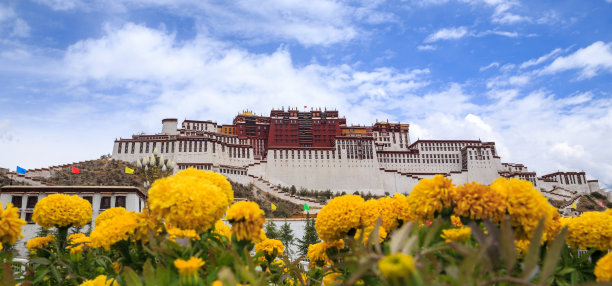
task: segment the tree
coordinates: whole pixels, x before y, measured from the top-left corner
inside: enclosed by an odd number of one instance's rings
[[[308,247],[313,244],[320,242],[320,240],[316,232],[315,225],[315,221],[309,217],[308,213],[307,215],[306,224],[304,230],[304,234],[302,239],[297,239],[298,243],[298,253],[301,255],[306,255],[308,251]]]
[[[266,225],[264,230],[267,238],[274,239],[278,239],[279,237],[279,233],[274,222],[275,221],[270,220]]]
[[[291,244],[293,244],[294,237],[293,232],[289,223],[285,220],[284,224],[281,227],[279,233],[279,238],[282,242],[288,254],[292,254],[290,252],[290,248]]]

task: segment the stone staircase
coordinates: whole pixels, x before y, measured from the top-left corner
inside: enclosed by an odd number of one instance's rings
[[[248,175],[252,180],[253,185],[258,189],[262,191],[278,198],[284,200],[300,205],[308,204],[309,208],[310,208],[309,213],[314,214],[320,212],[318,211],[325,205],[311,198],[304,197],[293,195],[283,191],[266,180],[260,177],[259,177],[250,174]],[[306,211],[303,212],[306,213]]]

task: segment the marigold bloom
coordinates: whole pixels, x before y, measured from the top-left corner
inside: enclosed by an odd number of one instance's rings
[[[612,252],[610,252],[598,260],[594,269],[594,273],[596,277],[597,282],[607,282],[612,281]]]
[[[188,276],[191,275],[196,274],[198,271],[205,263],[201,258],[191,257],[189,260],[177,259],[174,262],[174,266],[178,269],[179,273],[179,274]]]
[[[417,185],[413,189],[407,199],[411,208],[411,212],[416,214],[420,219],[427,220],[432,220],[437,214],[441,213],[443,209],[452,207],[453,200],[452,200],[455,190],[452,180],[441,175],[436,175],[432,178],[428,179],[421,179]]]
[[[168,235],[168,239],[172,241],[176,241],[177,238],[183,238],[191,240],[200,240],[200,239],[199,235],[194,231],[196,230],[183,230],[179,228],[178,228],[171,227],[167,228]]]
[[[521,255],[525,255],[527,252],[529,248],[530,242],[529,240],[516,240],[514,241],[516,248],[516,249],[520,256]]]
[[[506,210],[505,196],[497,192],[491,190],[489,186],[485,186],[474,182],[457,187],[453,197],[456,204],[453,209],[453,213],[458,216],[469,218],[475,220],[489,219],[496,222],[501,222],[505,216]]]
[[[378,263],[378,267],[383,277],[388,278],[394,279],[401,278],[406,278],[410,277],[415,270],[415,265],[412,256],[406,254],[400,253],[389,255],[381,259]]]
[[[367,245],[369,241],[369,239],[374,229],[374,226],[372,226],[364,228],[363,238],[363,242],[366,246]],[[381,243],[385,240],[388,234],[384,228],[384,227],[380,226],[379,228],[378,235],[378,241]],[[362,229],[361,228],[356,231],[354,238],[358,240],[361,236]]]
[[[283,254],[285,248],[283,244],[280,240],[272,239],[266,239],[256,244],[255,243],[254,251],[260,253],[264,253],[270,256],[279,256]]]
[[[322,280],[324,286],[333,286],[340,285],[344,282],[343,281],[338,279],[338,277],[342,274],[338,272],[333,272],[335,273],[331,273],[324,276]]]
[[[126,214],[128,212],[125,208],[121,207],[113,207],[115,208],[110,208],[102,212],[96,217],[95,222],[96,225],[100,224],[103,221],[113,218],[113,217]]]
[[[33,252],[37,250],[38,249],[43,248],[51,242],[55,240],[55,236],[53,235],[48,235],[44,237],[36,237],[29,240],[26,244],[26,246],[29,252]]]
[[[463,223],[461,221],[460,217],[454,216],[449,217],[451,218],[451,223],[453,226],[460,227],[464,227]]]
[[[412,208],[408,202],[408,198],[402,194],[398,193],[394,193],[393,199],[394,211],[397,215],[398,224],[401,223],[405,223],[409,222],[416,221],[418,218],[416,214],[412,212]]]
[[[491,190],[495,191],[505,197],[507,211],[511,218],[512,224],[515,228],[515,232],[519,239],[530,239],[538,224],[541,218],[545,217],[545,228],[556,227],[552,222],[557,210],[549,204],[547,199],[536,190],[531,182],[513,178],[509,179],[503,178],[499,178],[490,185]],[[550,238],[544,237],[544,241]]]
[[[612,216],[602,212],[584,212],[581,216],[572,218],[568,223],[568,234],[566,240],[566,244],[584,249],[590,248],[594,248],[605,251],[612,247]]]
[[[453,241],[459,242],[463,243],[468,241],[471,237],[471,228],[467,227],[461,227],[463,228],[444,229],[441,236],[447,243]]]
[[[379,199],[371,199],[365,202],[361,208],[361,227],[373,227],[380,216],[381,220],[381,225],[388,233],[394,229],[398,227],[398,213],[395,209],[396,205],[393,198],[388,197],[384,197]]]
[[[100,275],[95,278],[96,279],[91,280],[87,280],[80,284],[80,286],[107,286],[120,285],[112,278],[109,279],[106,275]]]
[[[5,209],[2,208],[2,204],[0,201],[0,243],[4,243],[15,244],[17,240],[23,238],[23,234],[21,233],[22,225],[26,225],[26,221],[20,219],[19,210],[10,203],[7,204]]]
[[[345,195],[331,199],[319,212],[315,223],[315,227],[320,238],[326,241],[332,241],[344,238],[353,228],[356,231],[360,226],[361,216],[361,209],[364,202],[363,198],[357,195]]]
[[[262,228],[265,222],[264,213],[255,202],[242,201],[237,203],[232,204],[228,210],[225,217],[232,225],[231,231],[236,237],[237,241],[247,240],[254,242],[259,241],[261,237]]]
[[[120,241],[125,240],[133,239],[136,231],[139,226],[139,218],[137,214],[129,211],[127,214],[121,215],[105,221],[95,227],[90,236],[92,246],[97,248],[102,247],[108,250],[110,246]]]
[[[190,176],[198,178],[204,180],[209,181],[223,191],[227,197],[227,201],[228,205],[232,205],[234,198],[234,193],[230,184],[226,177],[218,173],[212,171],[198,170],[194,168],[189,168],[179,172],[175,176],[181,177],[184,176]]]
[[[75,195],[57,194],[52,194],[40,200],[35,206],[32,217],[33,221],[45,228],[75,226],[83,226],[92,221],[92,206],[88,201]]]
[[[218,220],[215,224],[213,233],[219,234],[219,235],[227,237],[228,240],[231,240],[231,231],[230,227],[225,224],[224,224],[222,220]]]
[[[84,234],[82,233],[76,233],[74,234],[73,234],[68,237],[68,241],[69,245],[68,244],[67,249],[69,249],[71,254],[75,254],[81,252],[85,246],[90,246],[91,240],[91,239]]]
[[[149,190],[149,196],[148,201],[151,214],[158,220],[182,229],[192,229],[198,232],[202,232],[210,229],[217,220],[221,219],[228,206],[227,194],[210,181],[196,176],[188,176],[179,172],[177,175],[156,180]]]
[[[309,264],[311,268],[317,265],[329,265],[333,264],[327,254],[327,249],[332,248],[332,247],[340,250],[344,248],[344,240],[338,240],[336,241],[325,241],[318,243],[309,245],[307,254],[307,258],[308,258],[310,262]]]

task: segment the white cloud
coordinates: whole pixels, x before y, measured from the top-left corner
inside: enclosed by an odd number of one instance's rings
[[[520,69],[524,69],[533,66],[538,65],[544,62],[560,53],[562,50],[559,48],[557,48],[547,54],[536,59],[531,59],[525,62],[524,62],[520,65]]]
[[[481,72],[487,70],[491,68],[496,68],[500,66],[501,65],[497,62],[492,62],[492,63],[484,67],[482,67],[479,69]]]
[[[541,70],[541,74],[553,74],[569,70],[576,69],[581,70],[578,79],[584,79],[594,77],[600,72],[605,71],[612,72],[612,43],[605,43],[601,41],[598,41],[585,48],[581,48],[572,54],[556,58],[553,62]]]
[[[436,50],[436,46],[430,45],[421,45],[417,46],[417,48],[419,51],[427,51]]]
[[[468,34],[467,28],[463,27],[453,27],[451,28],[444,28],[437,31],[429,35],[424,41],[424,42],[429,43],[435,42],[441,40],[454,40],[462,38]]]
[[[34,0],[37,2],[45,5],[56,11],[65,11],[75,9],[78,5],[82,4],[80,0]]]
[[[29,36],[30,28],[26,21],[25,21],[18,16],[12,7],[8,7],[0,4],[0,35],[7,33],[11,37],[21,37],[21,38]]]

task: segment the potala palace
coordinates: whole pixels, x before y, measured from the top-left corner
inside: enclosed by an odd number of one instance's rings
[[[553,200],[566,201],[577,195],[601,190],[598,181],[587,179],[585,172],[559,172],[539,176],[522,164],[502,162],[494,142],[483,142],[479,140],[419,140],[412,142],[409,135],[409,124],[382,122],[377,122],[371,126],[347,126],[345,118],[339,116],[338,111],[316,109],[306,112],[291,108],[271,110],[269,116],[257,115],[250,112],[244,112],[236,116],[231,125],[220,125],[212,121],[184,120],[179,127],[177,119],[163,119],[161,133],[148,135],[134,135],[130,138],[115,140],[112,155],[114,159],[134,162],[157,151],[161,155],[175,162],[175,170],[191,167],[220,172],[232,180],[245,184],[252,183],[259,188],[273,192],[278,190],[275,186],[281,186],[351,193],[357,191],[379,195],[409,192],[420,179],[439,174],[449,177],[457,184],[475,181],[482,184],[489,184],[498,177],[519,178],[531,181],[543,194]],[[299,203],[301,199],[290,196]]]

